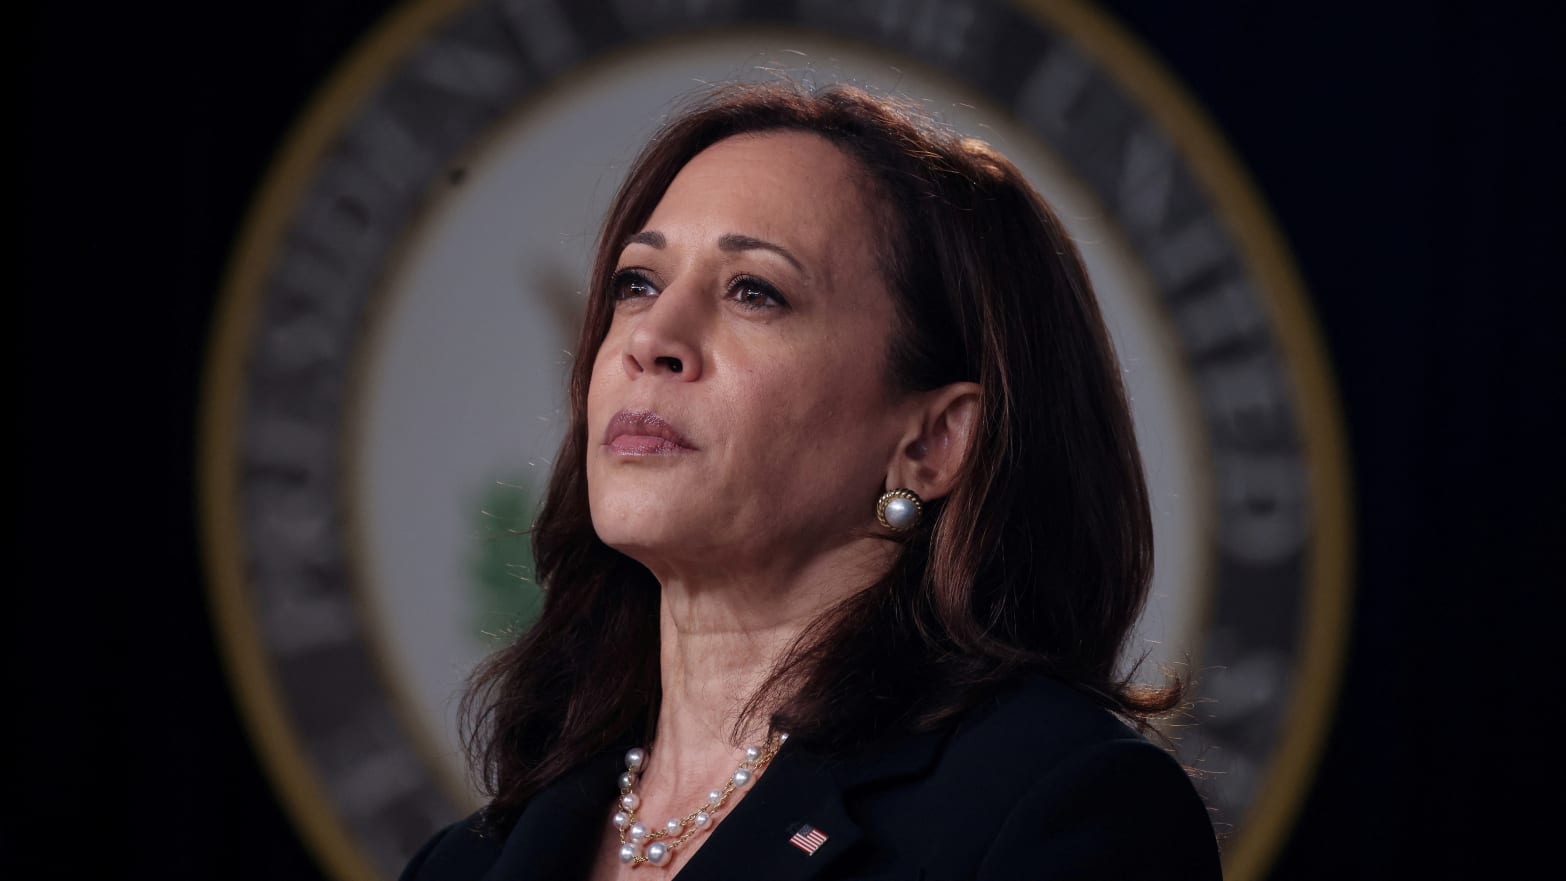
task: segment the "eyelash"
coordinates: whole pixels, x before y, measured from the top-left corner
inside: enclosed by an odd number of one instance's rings
[[[774,286],[758,278],[748,275],[739,275],[729,282],[727,293],[742,308],[752,311],[762,311],[770,309],[787,307],[788,303]],[[646,295],[626,295],[625,290],[627,285],[637,284],[650,289],[655,286],[642,271],[631,269],[626,269],[615,273],[610,282],[610,297],[616,303],[639,298]],[[755,290],[773,302],[772,304],[747,302],[734,296],[734,292],[741,289]]]
[[[622,270],[617,272],[612,276],[609,287],[609,293],[612,301],[617,302],[633,299],[638,297],[627,296],[624,291],[625,287],[630,284],[639,284],[648,288],[654,287],[649,279],[641,272],[634,270]]]

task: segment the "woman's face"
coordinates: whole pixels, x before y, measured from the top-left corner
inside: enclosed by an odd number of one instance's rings
[[[885,383],[888,339],[895,322],[893,305],[877,261],[879,227],[848,156],[816,134],[780,132],[733,137],[707,148],[682,168],[642,230],[625,243],[616,263],[613,321],[595,359],[588,399],[587,483],[594,526],[602,540],[646,564],[659,575],[687,566],[740,573],[757,568],[791,567],[846,544],[875,524],[873,507],[907,423],[906,409]]]

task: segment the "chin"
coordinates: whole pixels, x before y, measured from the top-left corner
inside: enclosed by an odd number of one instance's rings
[[[687,543],[691,537],[687,531],[680,528],[681,518],[672,511],[667,496],[647,493],[615,493],[603,498],[594,498],[590,504],[593,526],[600,540],[615,549],[634,557],[639,556],[632,551],[651,550]]]

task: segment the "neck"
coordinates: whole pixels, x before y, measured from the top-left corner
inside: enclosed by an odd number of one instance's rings
[[[752,695],[819,614],[868,585],[889,563],[894,547],[871,538],[777,572],[753,569],[719,572],[708,562],[698,572],[674,566],[654,568],[662,587],[660,610],[660,674],[662,694],[649,774],[698,795],[732,772],[746,746],[762,746],[766,742],[769,716],[777,703],[764,703],[735,730]]]

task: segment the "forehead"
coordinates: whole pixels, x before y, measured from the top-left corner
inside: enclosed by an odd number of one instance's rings
[[[645,226],[671,237],[689,234],[693,244],[711,242],[724,233],[738,233],[779,242],[823,271],[830,271],[846,257],[870,257],[873,231],[873,207],[865,191],[856,161],[826,139],[807,132],[782,131],[734,136],[718,142],[693,157],[676,176]]]

